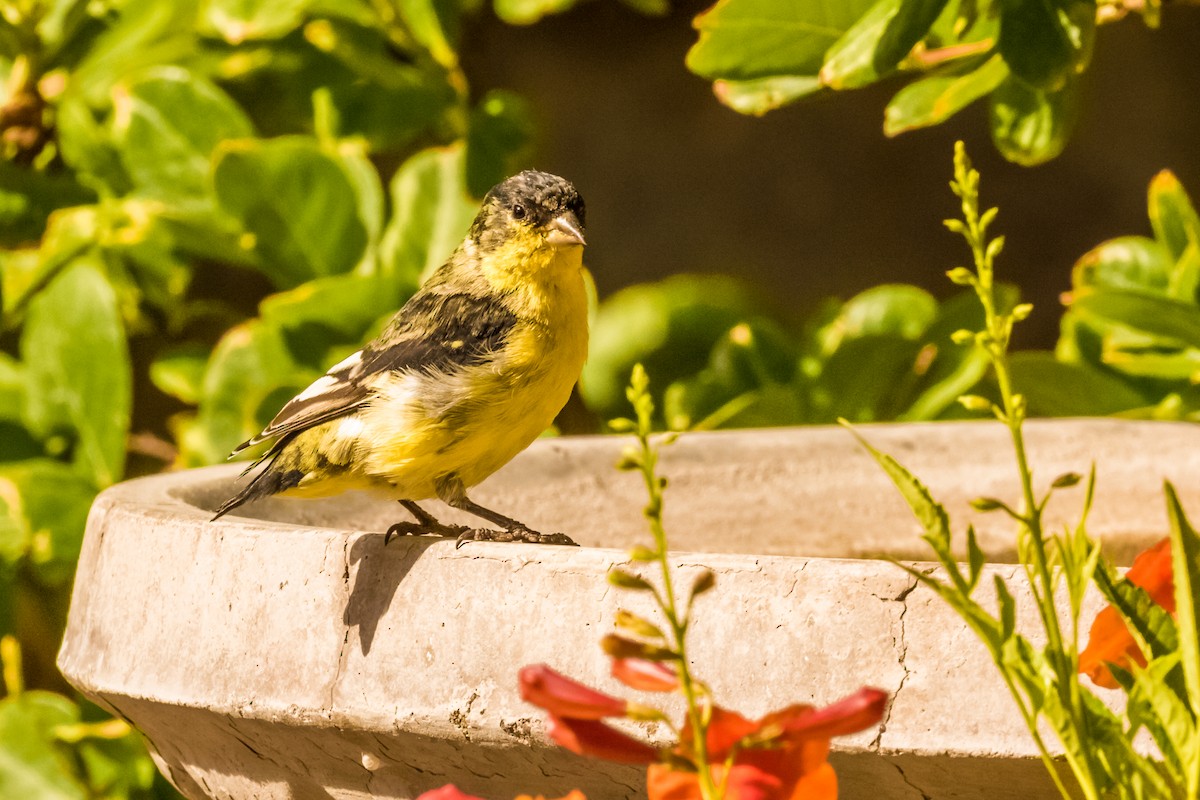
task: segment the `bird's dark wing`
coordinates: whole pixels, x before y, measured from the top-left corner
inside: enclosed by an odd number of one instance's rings
[[[246,448],[270,439],[278,440],[272,452],[289,436],[363,407],[370,399],[372,377],[386,371],[452,372],[484,361],[504,343],[517,318],[511,311],[495,301],[464,293],[418,292],[405,305],[379,337],[332,368],[323,376],[286,404],[263,431],[234,450],[235,454]]]

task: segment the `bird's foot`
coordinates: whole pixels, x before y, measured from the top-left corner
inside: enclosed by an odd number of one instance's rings
[[[387,530],[385,534],[384,545],[388,545],[393,537],[410,535],[415,536],[430,534],[445,538],[459,538],[470,533],[471,529],[463,525],[449,525],[435,521],[422,523],[404,521],[393,524]]]
[[[456,541],[456,550],[468,541],[515,542],[575,546],[579,545],[564,533],[553,533],[547,534],[536,531],[523,526],[518,526],[499,530],[483,528],[467,528],[458,534]]]

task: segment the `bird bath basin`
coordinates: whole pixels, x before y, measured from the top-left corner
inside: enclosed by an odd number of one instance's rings
[[[578,786],[593,800],[638,796],[642,770],[577,757],[544,742],[540,713],[518,698],[515,673],[525,663],[544,662],[589,684],[618,693],[596,641],[610,629],[618,606],[651,614],[646,598],[610,588],[603,577],[631,545],[647,542],[640,478],[614,469],[624,438],[544,438],[473,492],[474,499],[544,531],[563,530],[582,548],[449,541],[409,537],[384,545],[382,532],[403,513],[397,504],[352,494],[321,500],[270,499],[211,523],[212,510],[230,494],[238,465],[159,475],[114,486],[99,497],[91,511],[59,666],[75,687],[143,730],[164,773],[189,797],[246,800],[408,798],[447,782],[497,800],[525,792],[556,796]],[[1055,796],[1015,709],[982,646],[947,607],[880,556],[926,559],[916,522],[884,474],[845,431],[833,427],[691,434],[666,450],[661,470],[670,478],[665,512],[676,564],[687,573],[706,565],[717,573],[717,589],[699,599],[690,642],[696,669],[723,704],[753,717],[795,701],[825,704],[870,684],[894,696],[883,727],[835,742],[842,798],[1026,800]],[[1098,465],[1097,497],[1089,527],[1122,562],[1166,533],[1161,478],[1177,480],[1184,505],[1200,513],[1200,426],[1093,419],[1029,422],[1029,454],[1041,486],[1060,473]],[[1019,496],[1005,429],[993,422],[864,426],[868,440],[912,469],[947,507],[959,533],[972,520],[995,573],[1009,583],[1026,629],[1033,618],[1027,587],[1012,562],[1012,531],[1002,514],[978,515],[966,505],[975,496]],[[1083,492],[1079,489],[1057,493],[1047,512],[1052,526],[1075,520]],[[433,502],[428,508],[449,521],[467,520]]]

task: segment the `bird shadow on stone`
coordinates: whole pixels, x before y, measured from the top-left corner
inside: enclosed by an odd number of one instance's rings
[[[349,554],[349,565],[353,570],[353,584],[343,616],[343,622],[348,627],[357,626],[361,651],[364,656],[370,652],[380,619],[387,611],[395,595],[400,583],[430,546],[442,540],[436,537],[399,537],[384,545],[384,534],[365,534],[358,536],[351,546]]]

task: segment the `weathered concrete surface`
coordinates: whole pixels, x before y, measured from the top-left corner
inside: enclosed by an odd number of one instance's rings
[[[213,523],[210,510],[230,493],[237,466],[133,480],[104,492],[91,512],[60,667],[81,690],[136,723],[156,747],[162,768],[190,798],[407,798],[448,781],[493,798],[583,788],[592,799],[638,796],[640,770],[580,759],[543,743],[540,714],[517,697],[514,674],[522,664],[544,661],[581,680],[618,692],[596,643],[620,606],[651,613],[643,598],[611,589],[602,576],[643,533],[640,480],[611,468],[623,444],[619,439],[542,440],[474,493],[476,498],[544,530],[565,530],[584,548],[446,542],[407,538],[383,547],[381,531],[400,516],[395,504],[353,494],[322,501],[270,500]],[[883,731],[844,739],[835,759],[844,798],[995,799],[1053,797],[1024,730],[983,649],[950,610],[885,561],[836,559],[882,553],[910,559],[926,555],[908,511],[877,467],[843,430],[803,429],[689,436],[667,451],[663,469],[670,478],[667,518],[679,566],[716,570],[719,589],[700,600],[693,635],[696,668],[725,704],[754,716],[796,701],[826,703],[869,683],[895,695]],[[1200,509],[1200,427],[1166,423],[1064,421],[1029,424],[1030,454],[1043,483],[1061,472],[1099,464],[1098,496],[1090,526],[1118,554],[1128,554],[1164,535],[1161,477],[1174,478],[1186,506]],[[1016,496],[1003,429],[993,424],[866,426],[867,437],[921,475],[963,528],[969,518],[980,527],[988,551],[1001,561],[1011,553],[1011,532],[998,515],[972,515],[964,504],[974,495]],[[1010,583],[1027,623],[1034,617],[1015,567],[990,565]],[[1051,504],[1052,519],[1071,520],[1082,494],[1076,489]]]

